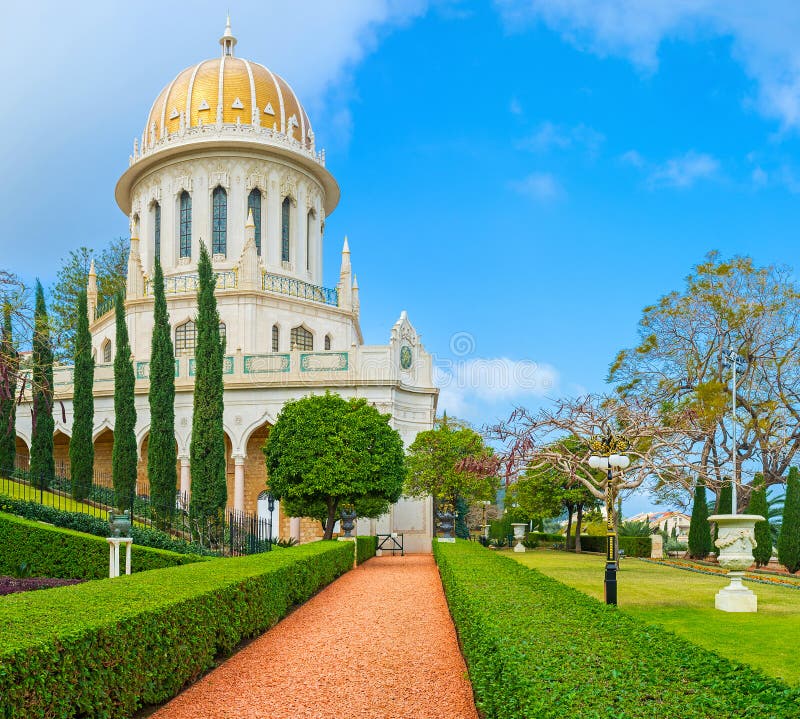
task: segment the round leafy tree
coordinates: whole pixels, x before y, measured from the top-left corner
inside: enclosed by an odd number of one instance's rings
[[[389,424],[389,416],[380,413],[364,399],[345,399],[335,394],[327,393],[288,402],[283,408],[264,446],[270,492],[295,514],[304,507],[325,506],[325,539],[331,539],[340,504],[351,503],[357,506],[367,499],[394,502],[401,496],[404,477],[404,457],[402,439]]]

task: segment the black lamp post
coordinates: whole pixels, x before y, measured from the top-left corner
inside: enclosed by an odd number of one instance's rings
[[[273,527],[272,522],[273,513],[275,505],[275,499],[271,492],[267,494],[267,500],[269,516],[268,521],[268,545],[271,552],[273,538],[272,537],[272,531]]]
[[[611,436],[591,441],[591,448],[598,453],[589,457],[589,466],[594,469],[607,471],[605,493],[607,520],[607,535],[604,586],[605,603],[617,605],[617,562],[618,540],[615,524],[615,485],[613,479],[613,470],[625,470],[630,464],[630,459],[625,455],[617,453],[628,448],[627,440]]]

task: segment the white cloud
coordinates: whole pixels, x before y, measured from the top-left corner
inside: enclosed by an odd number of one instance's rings
[[[570,127],[559,125],[546,121],[541,124],[533,134],[518,143],[518,147],[537,152],[544,152],[554,149],[565,149],[575,146],[584,147],[591,155],[595,155],[606,138],[603,134],[583,124]]]
[[[538,172],[534,172],[522,180],[516,181],[510,183],[511,188],[519,194],[525,196],[538,202],[548,203],[561,199],[565,194],[561,185],[552,173]]]
[[[765,186],[768,181],[768,173],[759,166],[753,169],[751,176],[754,185],[761,187]]]
[[[751,0],[602,0],[494,0],[508,30],[519,30],[532,23],[542,22],[562,34],[565,40],[579,48],[602,56],[615,55],[626,57],[642,70],[650,72],[657,70],[659,46],[666,39],[694,40],[698,37],[732,37],[732,54],[759,86],[756,102],[761,112],[780,121],[785,128],[800,128],[800,44],[796,41],[800,30],[800,4],[793,0],[773,0],[761,8]]]
[[[447,412],[465,419],[483,422],[492,416],[507,414],[515,405],[535,402],[558,391],[559,375],[554,367],[527,360],[512,360],[508,358],[473,358],[462,361],[437,358],[434,367],[434,378],[436,385],[440,387],[439,412]]]
[[[523,114],[523,110],[521,105],[519,101],[516,97],[513,97],[509,104],[509,110],[511,114],[519,116]]]
[[[650,174],[647,181],[650,187],[668,187],[687,188],[692,186],[699,180],[711,178],[717,174],[719,167],[719,162],[713,157],[707,154],[690,151],[683,155],[670,159],[655,168]]]
[[[637,150],[630,150],[620,155],[620,161],[625,164],[638,168],[642,168],[646,164],[642,155]]]

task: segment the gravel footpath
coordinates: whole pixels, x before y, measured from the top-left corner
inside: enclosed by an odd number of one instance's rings
[[[424,719],[477,719],[470,686],[433,557],[427,554],[402,557],[377,557],[344,575],[271,629],[152,715],[152,719]]]

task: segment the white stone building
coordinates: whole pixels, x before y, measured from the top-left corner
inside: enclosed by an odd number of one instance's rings
[[[433,426],[438,392],[433,384],[431,360],[404,311],[393,325],[387,345],[364,345],[359,320],[359,291],[345,237],[337,284],[325,288],[322,259],[325,219],[339,203],[340,190],[316,144],[309,118],[288,83],[263,66],[237,57],[229,23],[221,40],[221,55],[184,69],[158,94],[116,189],[116,202],[130,219],[131,235],[127,282],[126,313],[136,376],[137,435],[140,451],[140,480],[145,481],[149,427],[148,376],[153,306],[150,283],[156,255],[163,265],[176,357],[176,438],[179,460],[179,490],[190,490],[189,450],[193,400],[197,262],[201,242],[209,249],[217,277],[217,303],[226,341],[224,415],[228,461],[228,507],[254,512],[266,510],[259,498],[268,486],[262,446],[285,401],[329,389],[346,397],[363,397],[392,417],[392,423],[408,445],[418,432]],[[88,279],[90,325],[95,356],[95,434],[96,468],[109,468],[114,425],[113,401],[114,311],[108,303],[99,305],[93,270]],[[401,500],[386,518],[360,525],[359,531],[402,532],[410,551],[429,551],[432,532],[431,501]],[[71,428],[71,368],[56,369],[56,390],[66,409],[66,423],[56,411],[56,456],[65,460]],[[320,534],[318,523],[281,516],[275,532],[308,540]],[[18,413],[18,449],[24,455],[30,445],[30,414]]]

